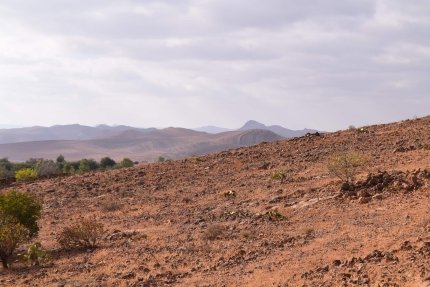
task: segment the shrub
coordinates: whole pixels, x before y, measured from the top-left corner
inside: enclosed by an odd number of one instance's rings
[[[11,191],[4,193],[0,194],[0,212],[7,216],[10,216],[16,219],[21,225],[29,230],[29,235],[32,237],[38,234],[39,228],[36,221],[40,218],[42,206],[41,203],[28,193]]]
[[[204,234],[203,238],[206,240],[210,240],[212,241],[217,239],[222,236],[225,230],[225,229],[222,225],[218,224],[214,224],[209,226]]]
[[[44,176],[48,177],[58,175],[62,172],[61,171],[59,168],[59,167],[54,161],[50,160],[41,160],[43,161],[39,161],[36,166],[36,169],[38,176]]]
[[[37,242],[30,246],[24,254],[20,254],[21,259],[24,261],[28,262],[32,265],[35,266],[39,266],[41,262],[42,263],[48,261],[50,258],[49,254],[42,247],[41,243]]]
[[[69,227],[65,227],[58,238],[58,242],[61,246],[66,249],[78,249],[95,248],[97,245],[97,240],[101,237],[104,232],[104,228],[102,224],[91,220],[85,220],[80,223],[75,224]]]
[[[119,202],[112,200],[110,201],[106,201],[101,203],[101,209],[106,212],[113,212],[121,209],[122,207],[122,206]]]
[[[160,162],[165,162],[166,160],[163,156],[159,156],[157,161]]]
[[[284,184],[285,178],[286,180],[286,175],[284,171],[279,171],[275,172],[272,176],[272,179],[279,180],[280,180],[281,185],[283,182]]]
[[[98,169],[98,164],[95,160],[91,159],[81,159],[79,162],[79,169],[78,167],[79,172],[84,173],[82,172],[87,172],[89,171]]]
[[[21,243],[27,240],[29,232],[24,226],[19,223],[17,219],[11,216],[2,213],[0,216],[0,259],[4,268],[10,267],[8,263],[11,256],[19,243]]]
[[[32,168],[26,168],[16,171],[15,176],[15,177],[18,182],[23,182],[32,181],[36,179],[37,179],[38,176],[36,170],[35,170]]]
[[[73,174],[77,171],[79,170],[80,163],[79,161],[71,162],[66,161],[62,163],[63,165],[63,170],[62,168],[63,173],[68,174]]]
[[[7,180],[11,178],[14,178],[14,174],[13,171],[9,170],[4,166],[0,165],[0,180]]]
[[[277,221],[286,219],[287,218],[283,215],[277,210],[269,210],[271,211],[267,211],[265,215],[266,215],[266,218],[270,221]]]
[[[365,156],[359,153],[355,152],[348,152],[337,154],[331,157],[327,165],[328,170],[331,174],[336,176],[344,182],[349,183],[354,180],[354,178],[361,170],[367,162],[367,160]]]
[[[112,159],[108,157],[105,157],[100,160],[100,167],[103,168],[111,168],[115,166],[116,162]]]
[[[123,168],[132,167],[134,166],[134,162],[130,159],[129,158],[125,158],[120,162],[119,166]]]

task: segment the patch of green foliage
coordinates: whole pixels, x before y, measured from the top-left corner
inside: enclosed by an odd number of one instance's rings
[[[23,168],[25,169],[21,169],[15,172],[15,177],[17,182],[27,182],[36,180],[38,177],[37,171],[35,169],[31,168]]]

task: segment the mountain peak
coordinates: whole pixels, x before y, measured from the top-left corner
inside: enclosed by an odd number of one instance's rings
[[[239,130],[243,130],[260,129],[267,129],[266,125],[263,124],[254,120],[250,120],[246,122]]]

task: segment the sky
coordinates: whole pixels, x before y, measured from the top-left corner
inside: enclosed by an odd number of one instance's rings
[[[291,129],[313,128],[329,131],[364,125],[395,121],[430,114],[430,2],[395,0],[313,0],[305,1],[283,0],[163,0],[90,0],[1,0],[0,5],[0,125],[27,126],[81,123],[87,125],[109,124],[114,125],[124,124],[141,127],[157,127],[178,126],[191,128],[209,125],[237,128],[250,119],[269,124],[279,124]]]

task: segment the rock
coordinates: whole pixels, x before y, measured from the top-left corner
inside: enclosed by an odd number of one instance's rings
[[[358,192],[358,196],[361,197],[371,197],[371,195],[368,191],[364,190],[362,190]]]
[[[353,185],[348,182],[343,182],[341,186],[341,190],[344,191],[352,191],[354,190]]]
[[[383,198],[381,194],[377,194],[371,197],[373,198],[371,199],[382,200]]]
[[[333,266],[340,266],[341,265],[341,261],[339,260],[334,260],[333,262]]]
[[[360,197],[358,201],[359,203],[363,204],[367,203],[371,201],[372,197]]]

